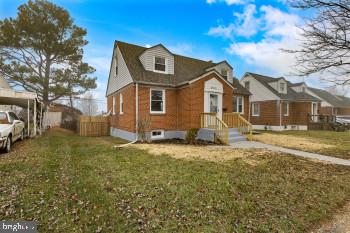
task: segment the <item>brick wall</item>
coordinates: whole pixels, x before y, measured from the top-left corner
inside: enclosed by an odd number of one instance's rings
[[[115,95],[115,115],[112,114],[110,120],[111,118],[111,127],[131,132],[135,132],[135,88],[134,84],[131,84],[127,86],[116,92],[112,94],[107,97],[107,103],[108,111],[112,109],[111,113],[113,113],[112,107],[113,105],[113,98]],[[120,94],[124,95],[123,96],[124,108],[124,113],[120,115],[119,109],[120,111]]]
[[[165,97],[166,95],[165,104],[165,113],[163,114],[159,113],[159,114],[150,113],[150,91],[153,87],[139,85],[139,120],[148,119],[151,121],[150,128],[152,129],[173,130],[177,130],[177,94],[176,90],[172,89],[165,89]],[[153,88],[156,89],[162,89],[160,88]]]
[[[339,115],[350,115],[350,107],[348,108],[338,108],[337,113]]]
[[[200,114],[204,112],[204,88],[205,82],[213,78],[215,78],[223,84],[224,93],[223,96],[223,112],[232,112],[233,108],[232,95],[233,97],[233,89],[224,81],[219,78],[214,74],[210,74],[210,75],[182,88],[174,89],[165,89],[166,100],[165,106],[166,110],[164,114],[150,114],[150,91],[153,87],[143,85],[139,85],[139,119],[150,119],[151,125],[151,129],[176,130],[180,130],[184,131],[193,128],[200,128]],[[120,129],[135,132],[135,85],[132,84],[114,93],[107,98],[107,106],[109,111],[112,107],[113,96],[116,96],[116,115],[112,115],[111,120],[111,126]],[[122,93],[124,97],[124,114],[119,114],[119,94]],[[245,102],[244,117],[248,120],[249,104],[249,98],[247,95],[244,100]],[[154,88],[155,89],[163,89],[165,88]]]
[[[270,101],[263,101],[257,102],[255,103],[260,103],[260,116],[252,116],[252,106],[251,109],[251,113],[250,120],[253,125],[266,125],[275,126],[280,124],[279,109],[279,102],[274,100]]]

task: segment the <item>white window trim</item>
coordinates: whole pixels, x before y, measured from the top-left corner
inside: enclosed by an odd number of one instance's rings
[[[242,96],[236,96],[237,100],[238,100],[238,98],[241,98],[242,100],[242,111],[240,112],[238,111],[238,107],[239,105],[237,103],[239,102],[237,101],[236,106],[236,109],[235,110],[237,113],[244,114],[244,97]]]
[[[149,97],[149,101],[150,113],[153,114],[165,114],[166,112],[166,94],[165,89],[162,89],[150,88]],[[162,93],[163,109],[163,111],[152,111],[152,104],[151,106],[152,98],[152,91],[162,91],[163,95]]]
[[[283,116],[289,116],[289,103],[285,103],[287,107],[287,113],[286,114],[283,112]],[[282,107],[283,111],[285,111],[284,110]]]
[[[124,106],[123,95],[124,94],[120,93],[119,98],[119,112],[121,115],[124,114]]]
[[[164,130],[152,130],[151,133],[151,139],[163,139],[164,137]],[[158,132],[156,131],[161,132],[161,135],[153,136],[153,132]]]
[[[252,103],[252,116],[260,116],[260,103]],[[255,110],[254,106],[255,104],[259,106],[259,109],[258,114],[254,114],[254,110]]]
[[[113,96],[112,101],[112,114],[115,115],[116,114],[115,107],[116,103],[116,99],[115,96]]]
[[[159,73],[168,74],[168,59],[164,57],[160,56],[153,56],[153,72]],[[160,71],[155,69],[155,58],[157,57],[164,58],[165,60],[165,71]]]

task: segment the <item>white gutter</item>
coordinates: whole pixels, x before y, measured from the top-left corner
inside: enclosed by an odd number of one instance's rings
[[[135,133],[136,131],[135,140],[133,141],[125,144],[119,145],[115,145],[114,148],[121,148],[126,147],[135,143],[138,141],[138,125],[139,111],[139,107],[138,102],[139,104],[138,97],[138,83],[136,83],[135,86],[135,130],[136,128]]]

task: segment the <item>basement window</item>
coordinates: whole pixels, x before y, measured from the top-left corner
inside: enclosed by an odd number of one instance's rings
[[[162,72],[166,72],[166,59],[162,57],[155,57],[154,60],[154,71]]]
[[[164,130],[155,130],[151,131],[151,139],[160,139],[164,138]]]

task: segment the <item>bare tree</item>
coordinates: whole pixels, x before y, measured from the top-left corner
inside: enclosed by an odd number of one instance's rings
[[[78,108],[81,110],[84,115],[87,115],[92,116],[97,114],[98,112],[98,105],[92,93],[86,92],[79,100]]]
[[[293,7],[304,10],[310,10],[310,14],[315,17],[307,19],[306,25],[300,29],[302,37],[300,49],[294,50],[288,50],[288,52],[295,53],[297,59],[296,74],[302,76],[308,76],[312,74],[318,74],[326,80],[341,86],[350,85],[350,0],[298,0],[289,2]]]

